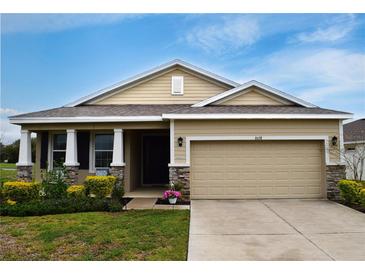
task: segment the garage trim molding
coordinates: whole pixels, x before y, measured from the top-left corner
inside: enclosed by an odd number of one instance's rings
[[[252,141],[256,141],[261,142],[259,141],[280,140],[284,141],[293,140],[315,140],[324,141],[325,151],[325,161],[326,165],[331,165],[329,155],[329,137],[320,135],[316,136],[251,136],[253,135],[247,136],[221,136],[186,136],[186,163],[179,164],[175,163],[175,166],[181,166],[188,167],[190,166],[191,150],[191,142],[194,141]]]

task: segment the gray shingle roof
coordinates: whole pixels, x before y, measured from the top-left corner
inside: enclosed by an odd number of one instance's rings
[[[91,117],[112,116],[160,116],[163,114],[349,114],[349,113],[320,108],[309,108],[297,106],[216,106],[192,107],[189,105],[86,105],[88,106],[67,107],[63,107],[17,115],[10,118],[60,117],[80,117],[87,116]]]
[[[365,141],[365,119],[360,119],[343,125],[344,141],[347,142]]]

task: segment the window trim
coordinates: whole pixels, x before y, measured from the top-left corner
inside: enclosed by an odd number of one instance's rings
[[[184,76],[180,75],[173,75],[171,78],[171,95],[176,96],[180,96],[184,95]],[[175,87],[174,84],[174,79],[177,78],[181,79],[181,93],[177,93],[173,91],[175,90],[174,87]]]
[[[114,138],[114,133],[109,131],[99,131],[95,132],[90,132],[90,136],[89,155],[89,173],[95,173],[97,169],[102,169],[110,168],[110,166],[108,167],[100,167],[96,168],[95,164],[96,160],[95,158],[96,156],[96,151],[111,151],[113,154],[113,149],[109,150],[97,150],[95,149],[95,145],[96,135],[105,134],[112,135],[113,137]],[[114,143],[114,139],[113,140]]]
[[[54,150],[54,135],[58,135],[62,134],[66,135],[66,139],[67,137],[67,133],[63,131],[55,131],[53,132],[49,132],[48,153],[48,171],[54,170],[53,169],[53,158],[54,152],[65,152],[65,156],[66,156],[67,142],[67,138],[66,141],[66,146],[65,150]]]

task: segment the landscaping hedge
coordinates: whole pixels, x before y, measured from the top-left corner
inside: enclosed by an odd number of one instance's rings
[[[340,192],[341,198],[348,204],[357,205],[361,205],[365,207],[365,182],[361,182],[352,180],[343,180],[339,181],[338,185]]]
[[[112,176],[87,176],[85,180],[85,187],[87,195],[89,194],[94,195],[99,198],[110,197],[112,194],[116,181],[116,177]]]
[[[21,202],[26,202],[37,199],[39,198],[40,184],[35,182],[5,182],[2,187],[2,191],[4,198],[12,201]]]
[[[38,216],[52,214],[72,213],[79,212],[104,211],[121,211],[123,206],[115,201],[111,199],[101,199],[86,197],[82,198],[67,198],[59,199],[37,200],[32,201],[25,203],[17,203],[13,205],[7,204],[5,203],[0,205],[0,216]]]

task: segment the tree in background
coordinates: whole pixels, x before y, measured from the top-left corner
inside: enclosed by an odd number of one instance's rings
[[[2,140],[0,140],[0,162],[8,161],[8,163],[15,163],[18,161],[19,149],[20,141],[19,139],[8,145],[3,144]],[[35,156],[36,142],[36,138],[32,138],[31,142],[32,156],[32,162],[35,162]]]

